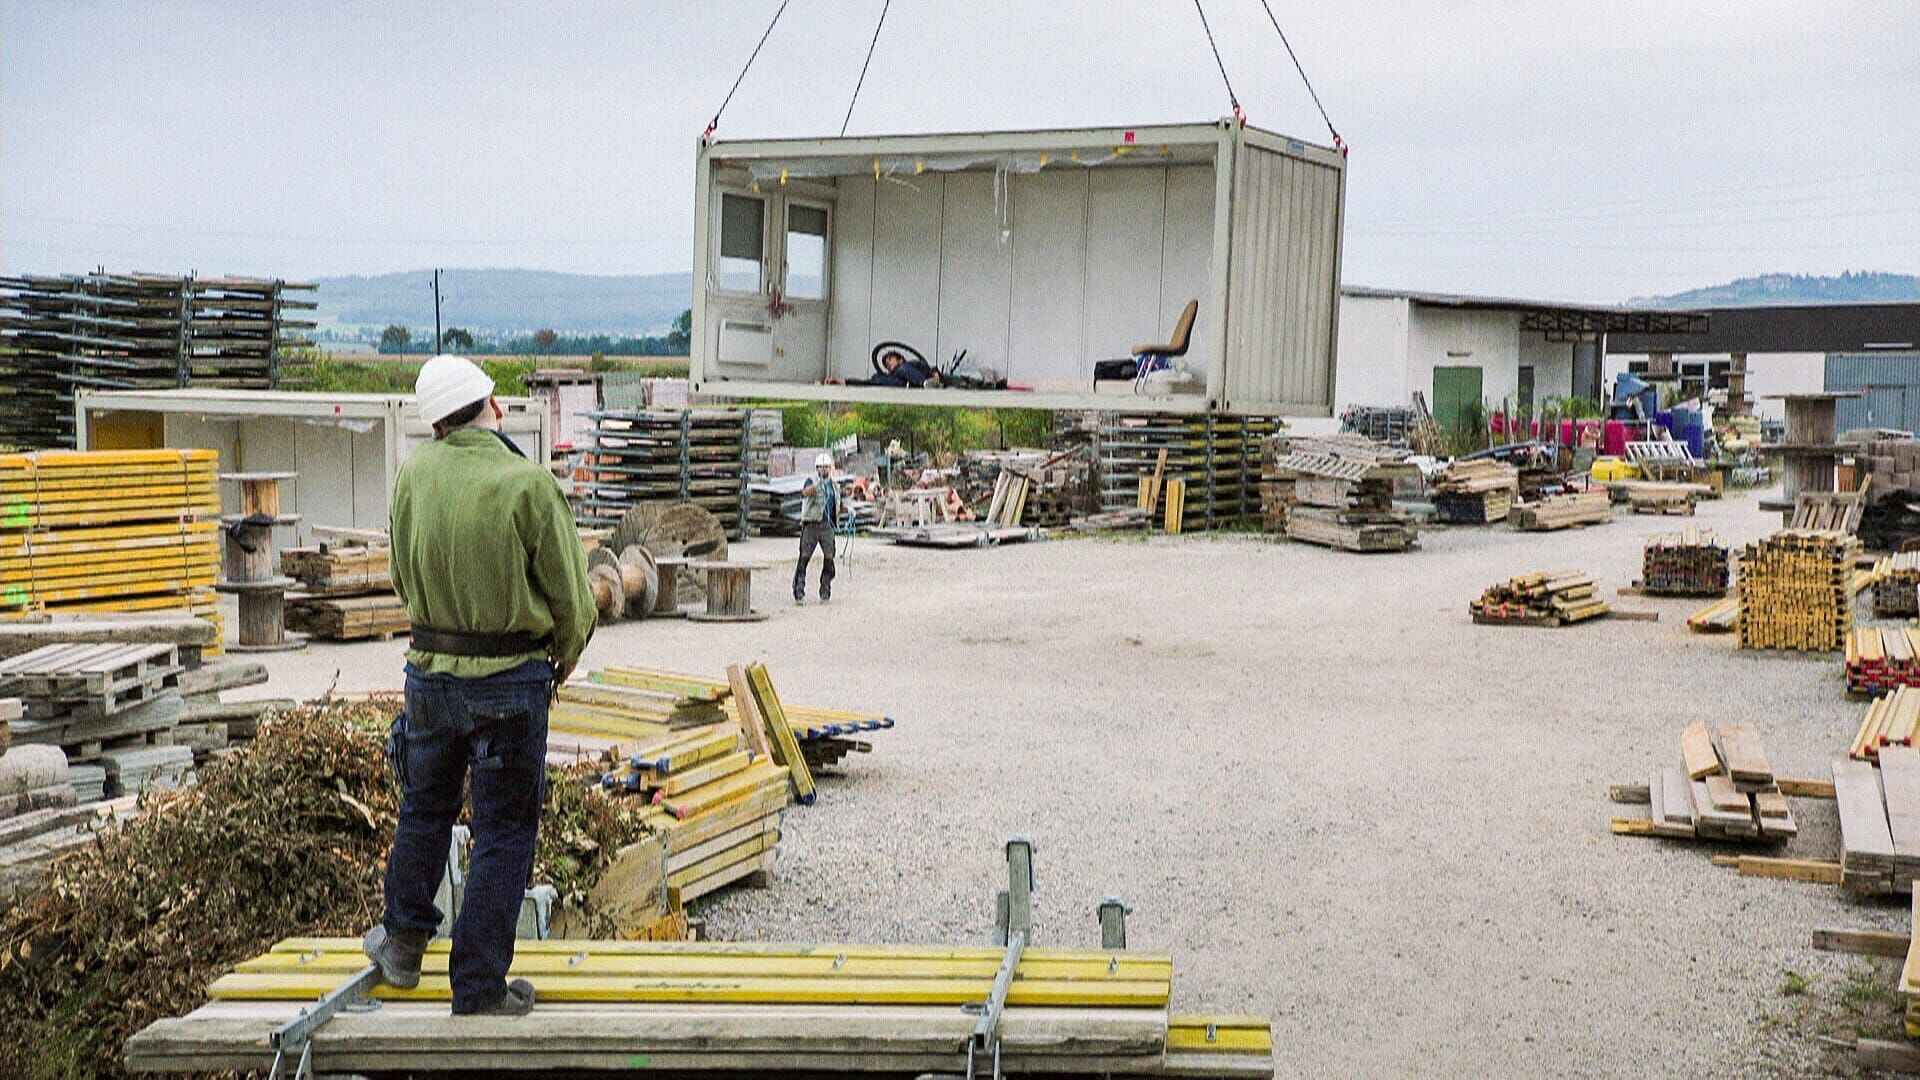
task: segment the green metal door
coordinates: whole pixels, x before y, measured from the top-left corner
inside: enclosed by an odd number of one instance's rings
[[[1482,367],[1474,366],[1438,366],[1433,369],[1433,412],[1436,423],[1443,431],[1452,432],[1469,427],[1482,398]]]

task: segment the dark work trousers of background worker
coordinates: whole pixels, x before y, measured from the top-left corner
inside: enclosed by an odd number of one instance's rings
[[[818,547],[823,558],[819,581],[819,596],[822,601],[830,600],[832,582],[835,576],[835,533],[831,520],[802,522],[799,552],[793,584],[794,600],[798,602],[804,599],[807,573],[813,550]]]
[[[462,678],[406,667],[405,711],[394,724],[388,750],[403,790],[403,803],[386,878],[387,930],[398,940],[426,941],[442,919],[433,899],[449,858],[450,831],[462,809],[464,783],[470,770],[473,793],[472,846],[463,900],[456,921],[449,969],[455,1014],[489,1006],[497,997],[512,960],[518,915],[531,871],[544,795],[548,715],[555,671],[547,660],[533,660],[504,672],[480,678]]]

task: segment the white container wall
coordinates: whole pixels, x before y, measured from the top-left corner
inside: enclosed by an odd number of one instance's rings
[[[1324,416],[1331,414],[1345,159],[1334,151],[1223,121],[1214,124],[1068,131],[704,143],[696,186],[703,229],[696,250],[691,376],[695,392],[715,395],[1012,407],[1083,408]],[[877,345],[903,341],[943,369],[964,352],[967,368],[1006,379],[1007,390],[844,385],[871,376]],[[1130,357],[1136,345],[1168,342],[1189,301],[1199,306],[1184,364],[1190,380],[1138,395],[1130,382],[1093,381],[1095,363]]]
[[[283,485],[282,506],[304,519],[290,530],[275,530],[275,543],[311,544],[313,525],[386,528],[391,488],[399,467],[414,448],[431,440],[431,429],[416,417],[411,395],[289,393],[263,391],[182,389],[147,391],[81,391],[76,399],[77,445],[83,449],[202,448],[220,452],[220,472],[292,471],[299,475]],[[534,462],[546,462],[551,451],[550,409],[532,398],[503,398],[503,433]],[[238,484],[221,484],[226,511],[238,512]]]

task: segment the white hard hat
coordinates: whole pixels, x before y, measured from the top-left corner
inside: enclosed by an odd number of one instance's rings
[[[821,452],[816,458],[814,463],[816,467],[824,467],[831,468],[834,464],[834,460],[833,455],[829,452]]]
[[[442,354],[430,358],[421,368],[415,384],[416,406],[421,419],[430,426],[468,406],[492,396],[495,388],[494,382],[480,367],[464,357],[450,354]]]

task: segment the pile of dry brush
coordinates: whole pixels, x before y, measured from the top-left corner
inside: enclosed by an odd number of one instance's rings
[[[121,1049],[127,1037],[156,1018],[184,1013],[202,1003],[210,980],[289,935],[358,935],[380,915],[383,862],[397,811],[397,793],[383,758],[384,732],[398,701],[377,699],[293,709],[264,723],[256,743],[202,769],[196,786],[155,799],[130,821],[56,863],[44,886],[0,919],[0,1076],[57,1078],[122,1075]],[[535,879],[557,884],[565,904],[578,908],[616,850],[639,835],[634,817],[617,803],[554,774],[536,860]]]

